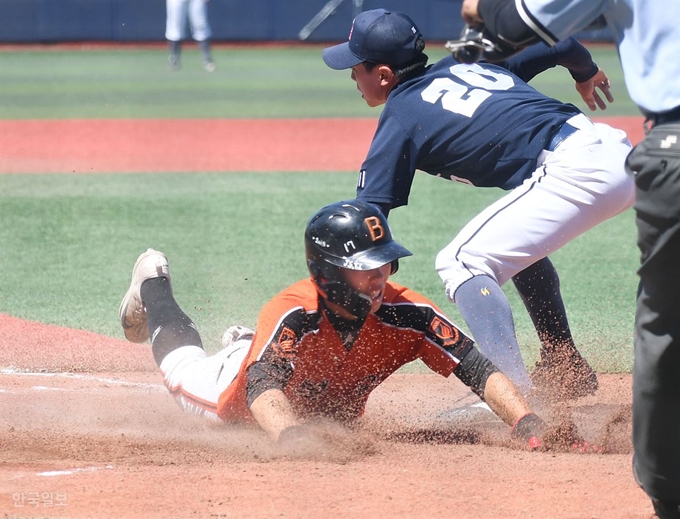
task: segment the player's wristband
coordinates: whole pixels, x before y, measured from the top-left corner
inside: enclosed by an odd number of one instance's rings
[[[532,450],[536,449],[542,446],[541,436],[545,428],[545,422],[534,413],[528,413],[516,421],[511,430],[511,437],[526,442]]]

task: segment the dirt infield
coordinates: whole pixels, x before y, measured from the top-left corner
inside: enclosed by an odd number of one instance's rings
[[[376,127],[376,119],[242,120],[52,120],[0,121],[0,173],[84,173],[129,172],[266,171],[358,171]],[[642,137],[642,119],[635,117],[595,119],[626,130],[632,142],[637,143]]]
[[[366,153],[376,126],[376,119],[244,120],[96,120],[0,121],[0,173],[90,173],[115,172],[291,171],[352,171],[357,169]]]
[[[480,402],[459,381],[432,375],[395,374],[373,393],[356,441],[308,460],[290,459],[270,445],[259,431],[210,425],[183,414],[171,399],[154,367],[149,345],[136,345],[86,332],[28,322],[0,315],[0,353],[0,446],[0,517],[45,518],[243,518],[392,517],[415,518],[649,518],[651,513],[647,499],[634,483],[630,471],[630,375],[600,375],[600,391],[564,409],[539,408],[545,417],[571,416],[586,439],[607,449],[606,454],[558,453],[530,453],[509,441],[508,427],[474,405]]]
[[[306,518],[329,517],[358,518],[381,517],[424,518],[649,518],[649,504],[630,476],[629,412],[630,376],[602,375],[599,395],[578,401],[569,410],[585,435],[594,441],[606,442],[614,451],[610,454],[531,453],[509,442],[507,426],[469,405],[479,402],[459,381],[432,375],[394,375],[373,393],[356,442],[307,460],[289,459],[270,445],[259,431],[210,425],[183,414],[162,385],[160,374],[143,371],[126,373],[0,373],[0,443],[4,449],[0,466],[0,510],[5,517],[88,518]]]
[[[276,450],[258,430],[211,425],[182,414],[162,384],[152,360],[149,346],[0,315],[0,517],[23,518],[319,518],[426,518],[647,519],[652,507],[631,476],[630,411],[631,375],[601,375],[598,393],[559,410],[536,402],[547,418],[572,417],[587,440],[607,448],[605,453],[531,453],[510,442],[507,427],[477,406],[480,401],[457,380],[431,375],[393,375],[371,395],[366,415],[352,440],[312,459],[293,459]],[[0,173],[195,171],[301,171],[358,169],[375,127],[375,120],[277,121],[204,121],[0,121]],[[641,140],[641,119],[615,120],[613,126],[626,127],[633,142]],[[188,138],[201,134],[201,144],[188,145]],[[263,135],[271,136],[265,145],[259,143]]]

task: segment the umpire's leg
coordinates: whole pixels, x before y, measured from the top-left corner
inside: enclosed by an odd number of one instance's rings
[[[640,283],[638,296],[635,329],[635,356],[633,376],[633,436],[636,474],[642,486],[652,499],[680,504],[680,149],[670,150],[660,144],[671,128],[665,126],[652,129],[645,140],[629,156],[627,166],[635,173],[637,190],[635,203],[638,232],[638,243],[641,253]]]

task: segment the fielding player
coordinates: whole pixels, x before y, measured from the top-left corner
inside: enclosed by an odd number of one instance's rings
[[[385,217],[377,206],[357,201],[344,201],[323,208],[309,220],[304,239],[310,278],[297,282],[277,295],[261,309],[254,338],[241,332],[218,353],[208,357],[194,324],[173,298],[167,257],[153,248],[140,255],[133,269],[131,285],[120,306],[120,319],[126,338],[134,343],[151,339],[153,355],[167,386],[182,408],[194,414],[227,422],[256,423],[274,440],[284,444],[310,440],[310,429],[303,425],[306,417],[323,416],[344,424],[361,416],[371,391],[403,365],[420,358],[430,369],[446,377],[453,373],[481,397],[502,420],[512,426],[511,435],[538,448],[544,424],[516,388],[432,302],[414,291],[387,280],[397,271],[399,259],[412,254],[393,239]]]
[[[624,132],[602,124],[594,124],[577,107],[547,97],[525,83],[543,70],[561,64],[568,68],[589,107],[606,106],[594,89],[597,83],[611,102],[606,79],[584,47],[571,38],[554,49],[541,43],[500,64],[462,64],[450,55],[428,67],[423,36],[407,15],[380,9],[363,12],[354,19],[348,42],[324,49],[323,60],[332,69],[351,69],[351,76],[369,107],[385,105],[366,159],[361,166],[356,198],[379,205],[385,212],[407,204],[416,170],[477,187],[496,187],[510,192],[468,223],[438,256],[435,263],[449,299],[457,305],[479,347],[524,393],[533,387],[518,347],[510,305],[501,286],[512,278],[532,319],[542,343],[541,360],[534,371],[533,384],[549,390],[560,399],[591,395],[597,388],[596,374],[574,346],[559,288],[559,278],[547,256],[596,225],[632,206],[634,195],[633,182],[625,173],[624,160],[631,147]],[[421,223],[447,229],[446,219]],[[456,199],[452,197],[449,211],[456,212]]]

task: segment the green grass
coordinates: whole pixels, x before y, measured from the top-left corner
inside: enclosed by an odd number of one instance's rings
[[[0,287],[0,312],[36,321],[84,329],[116,337],[122,337],[117,318],[118,305],[128,285],[131,269],[137,255],[150,246],[168,253],[177,300],[196,321],[209,349],[216,349],[221,332],[232,323],[254,326],[260,306],[290,283],[307,275],[303,257],[302,233],[307,220],[321,205],[353,196],[354,173],[280,174],[228,174],[68,175],[0,175],[0,262],[4,277]],[[629,371],[631,367],[636,255],[633,218],[630,212],[605,223],[567,246],[552,257],[560,272],[564,295],[575,335],[584,353],[602,370]],[[464,327],[455,307],[446,300],[433,266],[434,256],[471,217],[498,197],[502,192],[455,185],[423,174],[417,175],[409,208],[397,210],[390,216],[397,239],[415,253],[404,261],[395,281],[415,287],[430,297]],[[536,360],[538,341],[513,287],[505,286],[514,308],[519,335],[528,361]]]
[[[182,70],[170,73],[166,68],[166,52],[160,49],[98,50],[83,52],[44,51],[0,53],[0,118],[9,119],[35,118],[204,118],[272,117],[369,116],[375,115],[362,101],[349,78],[349,72],[335,72],[324,65],[318,47],[287,49],[258,48],[246,49],[215,49],[216,72],[209,74],[203,71],[199,54],[188,46],[182,58]]]
[[[121,49],[92,50],[79,52],[55,50],[0,51],[0,119],[63,118],[229,118],[252,117],[258,118],[315,117],[377,117],[381,110],[368,108],[357,91],[348,71],[334,71],[322,63],[320,46],[284,48],[216,48],[214,52],[218,70],[211,75],[202,70],[200,57],[194,47],[187,46],[183,56],[181,71],[172,73],[166,69],[166,52],[162,49]],[[626,92],[617,55],[612,47],[593,47],[594,58],[612,79],[616,102],[606,111],[606,115],[639,115]],[[566,71],[558,67],[535,78],[531,84],[549,95],[587,109],[573,87],[573,81]],[[431,63],[447,54],[441,44],[432,43],[428,51]]]
[[[131,268],[138,254],[151,245],[169,254],[177,298],[202,331],[209,349],[216,349],[223,329],[234,322],[254,326],[260,306],[286,285],[306,275],[301,235],[308,217],[326,203],[354,196],[355,172],[311,174],[279,174],[35,175],[0,175],[0,311],[32,320],[122,337],[117,318],[118,304],[128,285]],[[167,72],[165,49],[140,48],[68,51],[52,49],[0,51],[0,119],[89,118],[377,117],[380,111],[367,108],[346,71],[334,71],[322,64],[320,46],[285,48],[215,48],[217,73],[204,73],[196,48],[186,47],[181,72]],[[630,371],[632,364],[632,335],[637,258],[632,211],[603,224],[551,257],[559,269],[573,331],[580,348],[600,371]],[[445,298],[433,265],[435,255],[467,221],[503,193],[496,190],[473,189],[417,174],[409,208],[394,211],[390,218],[397,238],[416,254],[405,260],[396,280],[424,292],[462,325],[457,309]],[[595,59],[611,78],[617,100],[603,115],[638,115],[626,93],[616,52],[610,47],[594,47]],[[542,74],[531,83],[547,94],[583,107],[567,72],[557,69]],[[513,287],[505,286],[516,316],[518,333],[528,364],[537,359],[538,341]],[[431,44],[428,51],[432,62],[446,54],[440,44]]]

